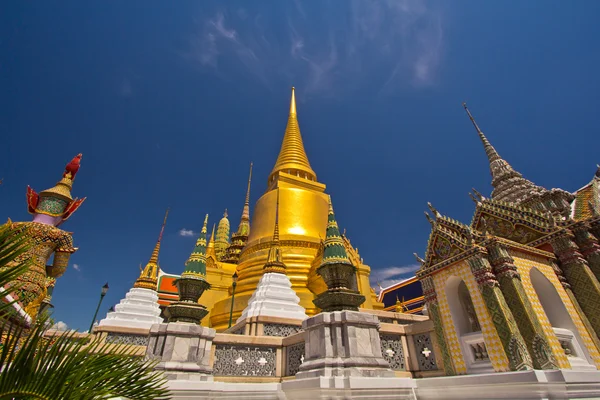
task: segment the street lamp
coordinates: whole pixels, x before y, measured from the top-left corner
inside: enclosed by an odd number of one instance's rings
[[[229,320],[229,324],[228,328],[231,328],[232,324],[232,318],[234,303],[235,291],[236,289],[238,276],[237,271],[233,273],[232,280],[232,296],[231,303]]]
[[[95,321],[101,304],[103,299],[107,292],[109,288],[108,283],[106,283],[102,288],[100,296],[100,299],[96,310],[90,326],[89,333],[92,333],[92,329]]]

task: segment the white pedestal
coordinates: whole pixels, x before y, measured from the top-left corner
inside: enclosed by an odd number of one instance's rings
[[[305,320],[307,317],[305,313],[305,309],[299,305],[299,298],[291,287],[291,283],[287,275],[279,273],[266,273],[261,278],[255,291],[249,301],[247,306],[242,313],[236,323],[245,320],[250,317],[263,316],[277,317],[296,320]]]
[[[132,288],[115,308],[115,312],[109,312],[104,320],[100,320],[99,327],[114,327],[150,329],[152,325],[162,323],[163,319],[160,317],[161,311],[158,302],[158,295],[156,291],[150,289],[138,288]]]

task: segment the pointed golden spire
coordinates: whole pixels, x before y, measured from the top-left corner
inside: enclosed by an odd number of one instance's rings
[[[304,148],[297,117],[295,94],[295,90],[292,86],[292,91],[289,116],[280,152],[275,165],[269,177],[269,183],[276,173],[280,171],[289,173],[312,181],[316,181],[316,174],[312,169],[309,162]]]
[[[139,277],[136,281],[134,285],[135,288],[143,288],[155,290],[157,289],[158,269],[158,260],[161,243],[169,211],[169,209],[167,209],[158,239],[151,256],[149,261],[145,267],[141,272]]]
[[[279,212],[279,189],[277,189],[277,197],[275,223],[274,229],[273,238],[266,263],[263,269],[265,273],[285,273],[286,267],[284,263],[283,263],[280,245],[279,236],[278,216]]]
[[[212,255],[216,260],[215,241],[215,230],[216,224],[213,224],[213,226],[211,236],[209,242],[207,246],[206,253],[207,257]]]

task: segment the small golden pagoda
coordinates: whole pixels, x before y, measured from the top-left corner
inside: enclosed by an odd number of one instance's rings
[[[240,227],[244,232],[235,232],[232,242],[237,248],[244,246],[235,265],[235,257],[226,255],[221,262],[219,255],[207,258],[207,280],[212,287],[203,296],[203,303],[211,312],[202,322],[218,330],[226,329],[230,318],[232,287],[232,275],[237,271],[238,277],[233,308],[233,321],[238,318],[246,306],[262,275],[272,241],[276,210],[277,191],[281,199],[279,213],[280,245],[287,273],[306,313],[310,316],[320,312],[313,303],[316,296],[328,288],[316,271],[321,262],[329,208],[325,185],[317,180],[317,175],[311,166],[305,151],[298,122],[294,88],[292,88],[290,110],[281,149],[273,169],[268,178],[267,190],[256,202],[250,224],[248,225],[249,183]],[[344,235],[343,240],[350,260],[357,269],[356,288],[367,299],[361,307],[369,309],[383,309],[369,283],[370,267],[364,264],[358,252]],[[161,296],[161,304],[165,304],[172,293],[171,281],[177,277],[164,274],[159,282],[159,293],[164,288],[165,296]]]

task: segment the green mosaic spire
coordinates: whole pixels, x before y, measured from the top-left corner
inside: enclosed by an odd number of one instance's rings
[[[208,213],[205,218],[203,226],[195,247],[189,258],[185,264],[186,267],[182,277],[206,277],[206,263],[207,231]]]
[[[336,263],[351,264],[348,258],[340,232],[335,218],[330,195],[329,198],[329,205],[328,222],[326,232],[326,237],[324,241],[324,248],[322,261],[321,265]]]

